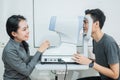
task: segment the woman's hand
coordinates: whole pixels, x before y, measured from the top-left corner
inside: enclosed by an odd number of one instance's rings
[[[50,44],[51,43],[47,40],[43,42],[38,49],[38,51],[42,52],[43,53],[48,47],[49,49]]]
[[[78,63],[81,64],[90,65],[88,64],[92,62],[92,60],[90,60],[90,59],[86,57],[81,54],[77,54],[79,53],[73,55],[73,60]]]

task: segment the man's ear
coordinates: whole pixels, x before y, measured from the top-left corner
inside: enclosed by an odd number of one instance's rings
[[[96,20],[95,25],[99,26],[99,21],[97,21]]]

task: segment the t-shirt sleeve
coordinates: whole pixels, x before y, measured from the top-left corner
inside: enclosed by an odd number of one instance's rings
[[[120,62],[119,61],[119,56],[120,50],[118,46],[115,42],[113,42],[109,44],[108,43],[106,49],[107,53],[106,51],[106,55],[108,62],[108,64],[112,64]]]

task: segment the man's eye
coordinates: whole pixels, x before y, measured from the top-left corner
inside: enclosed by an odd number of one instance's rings
[[[85,21],[84,21],[85,24],[89,22]]]

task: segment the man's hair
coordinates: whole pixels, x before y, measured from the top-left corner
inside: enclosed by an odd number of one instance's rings
[[[99,21],[99,25],[101,30],[103,26],[105,21],[106,17],[103,12],[99,9],[98,8],[96,9],[90,9],[92,10],[88,9],[85,11],[86,16],[88,14],[90,14],[93,20],[93,22]]]
[[[6,23],[6,29],[7,33],[10,37],[10,38],[14,39],[14,38],[11,33],[14,31],[14,32],[18,32],[17,31],[19,27],[19,23],[21,20],[25,20],[27,19],[20,15],[11,15],[13,16],[9,17]]]

